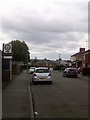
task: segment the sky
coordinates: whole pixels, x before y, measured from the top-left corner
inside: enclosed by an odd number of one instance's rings
[[[64,60],[70,59],[70,56],[80,51],[78,49],[84,47],[87,51],[88,47],[88,0],[0,0],[0,48],[2,51],[2,45],[3,43],[7,43],[13,40],[18,40],[25,41],[29,48],[30,54],[30,58],[33,59],[35,58],[40,59],[44,59],[44,58],[48,59],[55,60],[59,58],[59,56]]]

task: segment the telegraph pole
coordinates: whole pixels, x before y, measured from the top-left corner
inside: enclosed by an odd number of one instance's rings
[[[88,40],[86,40],[86,49],[88,49]]]
[[[60,52],[59,54],[59,66],[60,64]]]

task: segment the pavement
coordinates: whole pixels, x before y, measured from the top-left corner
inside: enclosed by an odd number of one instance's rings
[[[90,76],[83,76],[82,74],[78,74],[79,79],[83,80],[87,80],[87,82],[90,78]]]
[[[13,118],[17,118],[15,119],[22,118],[26,118],[31,119],[29,118],[34,118],[33,106],[32,101],[30,86],[29,75],[27,72],[28,71],[23,71],[22,73],[14,78],[3,88],[2,93],[2,119]]]

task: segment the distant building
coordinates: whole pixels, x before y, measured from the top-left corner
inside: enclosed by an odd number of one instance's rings
[[[50,68],[54,68],[56,64],[55,63],[53,60],[41,59],[43,60],[36,60],[38,61],[34,63],[34,66],[39,66],[40,67],[41,66]]]
[[[54,68],[59,65],[70,66],[71,66],[71,63],[73,63],[69,60],[60,60],[62,59],[58,60],[60,59],[54,60],[40,59],[39,61],[37,58],[37,61],[31,60],[30,65],[33,66],[38,66],[36,67],[41,66],[47,67],[52,69],[53,68]]]
[[[71,60],[62,60],[61,58],[60,63],[62,65],[67,66],[71,66],[72,63]],[[56,60],[56,64],[59,65],[59,60]]]

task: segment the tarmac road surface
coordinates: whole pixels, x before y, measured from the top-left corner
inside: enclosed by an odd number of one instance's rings
[[[67,78],[63,77],[62,72],[52,71],[51,76],[52,74],[52,85],[42,84],[35,85],[31,84],[31,89],[33,101],[33,104],[35,116],[36,120],[38,118],[88,118],[88,80],[84,80],[84,78],[83,76],[78,78]],[[31,74],[30,76],[30,82],[31,80]]]

